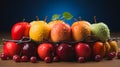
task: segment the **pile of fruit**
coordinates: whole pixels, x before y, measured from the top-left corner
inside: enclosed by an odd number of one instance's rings
[[[62,61],[76,61],[80,62],[93,61],[100,61],[104,59],[111,60],[116,57],[119,59],[120,59],[120,53],[118,50],[118,46],[117,41],[113,40],[110,39],[110,31],[108,27],[105,23],[101,22],[92,24],[90,24],[90,22],[84,20],[80,20],[73,23],[72,26],[69,25],[62,20],[58,19],[60,18],[60,14],[56,14],[52,16],[52,22],[51,20],[48,24],[46,21],[46,17],[45,20],[40,20],[39,21],[38,16],[36,21],[33,21],[29,23],[24,21],[20,22],[18,22],[12,26],[11,33],[12,40],[10,40],[4,39],[3,53],[0,54],[0,56],[1,60],[5,60],[12,59],[16,62],[26,62],[31,61],[29,62],[35,63],[40,60],[42,60],[46,62],[46,63]],[[73,16],[68,12],[64,12],[62,16],[63,19],[70,20]]]

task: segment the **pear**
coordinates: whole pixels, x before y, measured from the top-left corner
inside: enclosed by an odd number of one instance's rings
[[[29,35],[32,40],[37,42],[41,42],[45,40],[49,40],[49,37],[50,29],[47,23],[44,21],[36,20],[38,21],[33,21],[29,24],[31,24],[30,32],[29,30]]]
[[[105,23],[101,22],[93,24],[92,23],[91,28],[92,36],[94,36],[96,40],[99,40],[103,42],[107,41],[110,36],[110,31],[108,27]]]
[[[74,41],[78,42],[79,41],[83,41],[83,40],[91,35],[91,29],[90,28],[91,24],[87,21],[81,20],[83,21],[78,21],[73,23],[71,27],[72,31],[72,34]]]

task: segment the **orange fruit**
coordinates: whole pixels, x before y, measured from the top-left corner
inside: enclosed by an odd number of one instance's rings
[[[108,41],[111,47],[111,48],[110,52],[111,51],[117,52],[118,50],[118,45],[117,41],[113,40],[109,40],[111,41]]]
[[[85,21],[76,21],[78,22],[74,22],[71,27],[72,31],[72,35],[75,42],[76,41],[77,43],[77,41],[81,41],[85,39],[86,38],[91,35],[90,24],[89,22]]]

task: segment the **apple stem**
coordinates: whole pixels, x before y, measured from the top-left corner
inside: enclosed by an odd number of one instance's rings
[[[80,16],[78,17],[80,21],[82,21],[82,17]]]
[[[96,16],[94,16],[94,23],[97,23],[96,18]]]
[[[44,20],[46,23],[46,21],[48,17],[47,15]]]
[[[39,17],[37,16],[36,15],[36,20],[39,21]]]
[[[24,17],[22,21],[25,22],[25,18]]]
[[[78,21],[75,17],[74,20],[74,21]]]

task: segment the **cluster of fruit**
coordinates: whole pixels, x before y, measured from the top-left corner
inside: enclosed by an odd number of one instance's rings
[[[78,60],[80,62],[84,62],[88,60],[92,60],[99,61],[103,59],[103,58],[112,59],[117,55],[118,58],[120,58],[120,52],[118,52],[118,45],[116,41],[108,39],[110,38],[110,31],[107,25],[102,22],[98,23],[90,24],[88,21],[82,20],[77,21],[73,23],[71,27],[62,20],[59,20],[59,15],[55,14],[52,18],[54,20],[50,21],[52,22],[46,23],[46,18],[44,21],[40,21],[39,18],[37,21],[33,21],[29,23],[24,21],[23,22],[19,22],[12,26],[11,34],[12,40],[6,40],[5,44],[4,42],[3,52],[0,56],[2,60],[10,59],[11,57],[14,61],[18,62],[22,61],[25,62],[30,60],[30,61],[34,63],[38,60],[43,60],[48,63],[52,62],[53,61],[57,62],[58,61],[74,61]],[[66,12],[64,12],[62,16],[68,20],[72,18],[72,16],[70,13]]]

